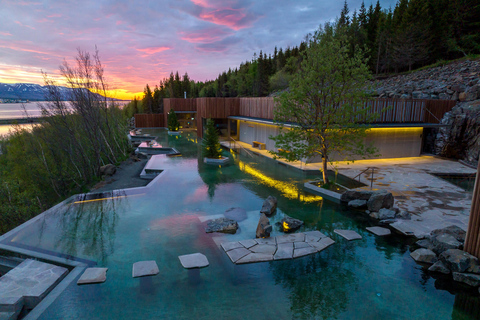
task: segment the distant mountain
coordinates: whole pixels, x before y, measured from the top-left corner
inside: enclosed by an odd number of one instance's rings
[[[37,101],[41,101],[45,100],[45,95],[47,92],[46,86],[42,86],[37,84],[23,83],[8,84],[4,83],[0,83],[0,99],[24,100]],[[61,94],[64,100],[68,100],[73,89],[61,86],[58,86]],[[112,100],[118,100],[117,98]]]

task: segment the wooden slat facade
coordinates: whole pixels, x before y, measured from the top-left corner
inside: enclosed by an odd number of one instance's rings
[[[188,111],[197,112],[197,130],[200,137],[203,129],[202,124],[202,118],[219,118],[223,119],[232,116],[240,116],[273,120],[274,114],[275,102],[273,97],[244,97],[240,98],[209,98],[183,99],[179,98],[171,99],[164,99],[164,115],[153,115],[143,114],[135,116],[137,127],[161,127],[166,126],[167,114],[172,107],[176,111]],[[439,123],[445,113],[450,111],[456,104],[456,101],[450,100],[431,100],[409,99],[373,99],[366,101],[364,105],[369,111],[370,116],[377,113],[377,117],[369,123],[376,124],[411,123]],[[356,121],[365,122],[365,119],[358,119]],[[149,117],[153,119],[146,119]]]
[[[134,115],[135,119],[135,127],[140,128],[148,128],[165,127],[166,124],[164,120],[165,119],[163,114],[136,114]]]

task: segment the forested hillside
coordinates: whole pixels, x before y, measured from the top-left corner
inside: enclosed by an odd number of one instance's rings
[[[363,2],[360,8],[351,10],[346,2],[336,21],[319,27],[324,30],[340,31],[345,32],[352,52],[358,48],[363,49],[373,75],[382,75],[407,71],[444,60],[450,60],[480,54],[480,0],[399,0],[394,8],[382,8],[379,2],[374,5],[366,6]],[[144,93],[143,104],[143,112],[159,112],[163,110],[162,98],[183,97],[185,91],[188,98],[206,97],[266,96],[272,93],[287,88],[293,73],[298,70],[305,50],[308,46],[312,35],[306,35],[304,40],[297,47],[275,48],[268,54],[262,51],[253,54],[253,60],[242,63],[237,67],[221,73],[215,80],[203,82],[191,81],[187,73],[181,77],[177,72],[162,80],[152,88],[147,84]]]

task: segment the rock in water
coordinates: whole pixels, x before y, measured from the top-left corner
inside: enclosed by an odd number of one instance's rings
[[[268,216],[273,214],[277,208],[277,200],[275,197],[271,196],[269,196],[264,202],[260,211],[262,213],[263,213]]]
[[[464,244],[466,235],[466,231],[455,225],[452,225],[447,227],[440,229],[433,230],[431,233],[431,237],[432,239],[437,236],[439,235],[446,234],[453,236],[456,240]]]
[[[240,222],[246,219],[247,219],[247,213],[245,209],[241,208],[230,208],[225,211],[224,216],[229,219],[236,220],[234,221]]]
[[[436,262],[437,260],[436,254],[432,251],[428,249],[422,248],[416,250],[410,254],[413,259],[417,262],[428,263],[432,264]]]
[[[453,277],[454,281],[461,282],[462,282],[470,286],[476,287],[480,286],[480,275],[468,273],[463,273],[453,272]]]
[[[347,203],[354,200],[363,200],[367,201],[371,197],[374,192],[372,191],[366,191],[362,190],[360,191],[351,190],[344,192],[341,196],[341,201],[343,202],[347,202]]]
[[[220,219],[211,220],[207,221],[207,226],[205,229],[206,233],[219,232],[226,233],[235,234],[237,229],[238,229],[238,225],[237,221],[226,218],[218,218]]]
[[[393,195],[389,192],[383,191],[379,191],[381,192],[376,192],[373,194],[371,196],[368,200],[367,204],[368,208],[368,210],[378,212],[380,209],[384,208],[388,209],[392,208],[394,203],[394,199]]]
[[[270,225],[269,220],[264,213],[261,213],[258,225],[257,224],[256,234],[256,238],[266,238],[270,237],[270,234],[272,230],[272,226]]]
[[[286,233],[292,232],[296,230],[301,226],[304,224],[303,221],[287,216],[286,216],[280,221],[282,228],[282,230]]]
[[[431,238],[431,241],[433,245],[434,246],[432,250],[437,254],[440,254],[449,249],[459,249],[462,245],[462,243],[458,241],[452,236],[448,234],[442,234]]]
[[[348,202],[348,206],[351,207],[360,209],[368,207],[367,206],[367,200],[362,200],[358,199],[356,200],[352,200]]]
[[[458,272],[462,273],[467,271],[470,272],[474,270],[478,270],[479,262],[477,258],[473,256],[468,253],[458,249],[448,249],[441,254],[439,258],[443,262],[445,266],[453,272]]]
[[[443,261],[438,261],[427,269],[430,271],[435,272],[439,272],[445,274],[449,274],[450,272],[450,270],[441,262]]]

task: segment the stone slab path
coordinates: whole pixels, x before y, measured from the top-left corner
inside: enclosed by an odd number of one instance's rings
[[[101,283],[106,281],[106,273],[108,270],[108,268],[87,268],[77,282],[78,285],[84,284],[88,284]]]
[[[178,257],[183,267],[187,269],[196,268],[200,268],[208,266],[209,264],[208,260],[206,256],[200,253],[196,253],[192,254],[184,255]]]
[[[386,236],[391,234],[391,232],[389,229],[381,227],[375,226],[373,227],[367,227],[366,230],[378,236]]]
[[[351,230],[349,230],[335,229],[334,232],[335,233],[341,236],[347,240],[352,241],[350,240],[355,240],[362,239],[362,236],[355,231]]]
[[[155,261],[141,261],[133,264],[132,275],[132,277],[152,276],[157,274],[159,273],[159,269]]]
[[[0,312],[16,312],[17,308],[21,309],[24,305],[26,309],[33,309],[63,278],[69,271],[65,268],[34,260],[28,259],[23,262],[0,278]]]
[[[319,231],[309,231],[302,233],[288,234],[270,238],[260,239],[251,239],[239,241],[222,243],[221,246],[233,263],[237,264],[241,264],[261,262],[276,260],[292,259],[316,253],[325,249],[336,242]]]

